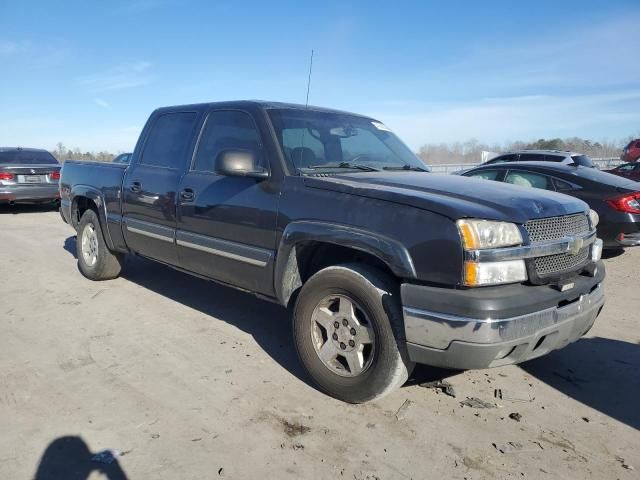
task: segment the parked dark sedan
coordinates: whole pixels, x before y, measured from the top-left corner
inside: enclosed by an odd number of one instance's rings
[[[61,167],[52,154],[45,150],[40,149],[16,147],[12,148],[6,147],[0,147],[0,203],[52,203],[60,201],[58,187]]]
[[[601,218],[597,228],[599,238],[603,239],[605,248],[623,247],[640,245],[640,183],[592,168],[546,162],[513,162],[500,164],[485,165],[463,172],[463,176],[472,177],[555,191],[573,196],[585,201]]]

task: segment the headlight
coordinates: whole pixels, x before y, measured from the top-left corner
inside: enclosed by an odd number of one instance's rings
[[[592,229],[595,229],[599,222],[599,216],[597,212],[592,209],[590,209],[588,214],[590,223]]]
[[[462,239],[464,249],[469,250],[493,248],[513,246],[522,244],[523,240],[520,232],[517,226],[512,223],[495,221],[472,219],[462,219],[457,221],[457,225]]]
[[[477,262],[469,261],[465,262],[464,284],[468,286],[478,286],[522,282],[527,280],[527,274],[524,260],[516,260],[493,262]]]

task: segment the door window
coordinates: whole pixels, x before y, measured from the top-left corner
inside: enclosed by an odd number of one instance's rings
[[[522,161],[544,161],[544,157],[545,158],[543,154],[536,154],[527,153],[523,154],[520,154],[520,156],[519,160]]]
[[[557,179],[553,179],[554,182],[556,190],[560,192],[568,192],[576,189],[576,187],[570,183],[562,180]]]
[[[488,180],[497,180],[501,172],[498,170],[485,170],[477,172],[471,173],[465,176],[476,178]]]
[[[487,164],[494,164],[508,162],[517,161],[519,155],[515,154],[506,154],[508,155],[503,155],[490,160],[484,163]]]
[[[319,132],[313,129],[303,128],[282,128],[282,144],[286,155],[295,165],[305,167],[324,163],[326,158],[325,147],[319,137]]]
[[[529,172],[519,171],[510,171],[507,175],[504,181],[505,183],[509,183],[520,186],[538,188],[552,190],[553,188],[547,176]]]
[[[198,146],[192,169],[198,171],[215,172],[215,161],[223,150],[243,150],[252,152],[258,160],[262,158],[259,154],[261,149],[260,137],[252,118],[245,112],[228,110],[230,111],[215,111],[210,113],[206,121]]]
[[[192,134],[197,118],[196,112],[178,112],[163,114],[157,117],[152,127],[144,147],[141,158],[140,163],[160,167],[177,169],[182,167],[187,150],[192,139]]]
[[[556,162],[561,162],[567,157],[556,155],[545,155],[544,157],[545,161]]]

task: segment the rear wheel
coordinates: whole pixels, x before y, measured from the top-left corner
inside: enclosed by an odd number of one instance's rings
[[[85,211],[80,220],[78,228],[77,245],[77,256],[79,269],[84,276],[92,280],[106,280],[115,278],[120,274],[124,257],[122,254],[112,252],[107,248],[97,214],[90,209]]]
[[[404,331],[396,283],[381,271],[364,265],[349,264],[325,268],[314,275],[304,284],[297,299],[294,314],[294,336],[298,354],[306,370],[322,391],[338,399],[352,403],[361,403],[381,397],[399,387],[406,381],[413,366],[404,352]]]

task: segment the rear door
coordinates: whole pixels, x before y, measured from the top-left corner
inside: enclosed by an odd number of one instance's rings
[[[246,110],[213,109],[207,114],[190,169],[180,181],[178,200],[177,248],[181,267],[208,277],[237,286],[266,294],[272,294],[276,235],[277,207],[280,189],[279,182],[271,170],[261,135],[253,118]],[[237,150],[250,151],[261,160],[263,167],[272,172],[271,178],[263,179],[219,175],[214,168],[216,158],[225,150]]]
[[[177,111],[161,113],[150,120],[150,126],[140,152],[136,151],[132,163],[128,169],[122,186],[124,235],[130,249],[143,255],[174,265],[178,263],[175,241],[176,217],[176,191],[180,177],[183,173],[193,148],[194,140],[199,114],[195,111]]]

